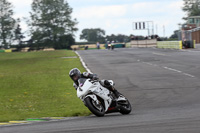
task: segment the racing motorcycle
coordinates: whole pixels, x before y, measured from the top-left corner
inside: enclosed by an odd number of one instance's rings
[[[106,88],[101,85],[101,82],[97,80],[94,80],[82,78],[77,82],[79,82],[79,86],[77,90],[77,95],[84,103],[87,108],[95,115],[99,117],[101,117],[108,113],[120,112],[122,114],[129,114],[132,110],[131,104],[129,102],[127,98],[126,98],[122,95],[124,97],[123,100],[117,100],[117,99],[113,93]],[[109,80],[110,84],[113,86],[114,86],[114,82],[111,80]]]

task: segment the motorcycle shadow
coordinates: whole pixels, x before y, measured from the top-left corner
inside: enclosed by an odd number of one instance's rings
[[[104,118],[115,117],[119,118],[117,117],[126,117],[133,116],[135,114],[131,113],[127,115],[123,115],[119,113],[111,113],[109,114],[105,114],[105,116],[103,117],[98,117],[94,115],[91,115],[87,118],[92,118],[90,119],[97,118]]]

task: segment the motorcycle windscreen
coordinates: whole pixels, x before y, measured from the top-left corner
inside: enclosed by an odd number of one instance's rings
[[[79,81],[79,88],[77,90],[77,95],[79,98],[86,95],[87,94],[88,94],[89,89],[90,91],[90,87],[91,89],[93,85],[90,81],[90,79],[80,78],[82,79],[79,79],[78,83]]]

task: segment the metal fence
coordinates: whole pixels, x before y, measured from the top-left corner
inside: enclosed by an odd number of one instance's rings
[[[178,32],[178,39],[184,41],[194,41],[195,39],[196,43],[200,43],[200,27],[199,27],[191,30],[183,30]]]
[[[188,30],[181,30],[183,31],[179,31],[178,34],[178,39],[184,41],[188,40],[192,40],[192,31]]]

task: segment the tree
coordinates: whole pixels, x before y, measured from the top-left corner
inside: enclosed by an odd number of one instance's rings
[[[106,36],[106,40],[109,41],[113,41],[121,43],[128,42],[132,41],[131,40],[131,37],[126,35],[121,34],[115,35],[113,34],[109,36]]]
[[[11,3],[6,0],[0,0],[0,44],[2,43],[4,48],[8,48],[11,44],[13,40],[14,36],[14,30],[16,22],[14,18],[13,17],[13,9],[12,9],[13,7]]]
[[[173,34],[171,35],[169,39],[173,39],[178,40],[178,34],[179,30],[175,30]]]
[[[102,43],[105,42],[104,35],[105,35],[105,31],[104,30],[99,28],[94,28],[96,29],[90,28],[92,29],[86,29],[82,30],[82,34],[80,36],[81,41],[83,39],[87,40],[89,42],[98,42]]]
[[[60,43],[59,44],[60,38],[67,37],[66,39],[62,39],[67,47],[68,47],[73,44],[69,44],[66,42],[68,42],[67,38],[70,39],[73,39],[74,33],[74,32],[78,30],[76,27],[77,23],[77,19],[72,19],[71,15],[72,11],[72,8],[71,8],[66,0],[34,0],[32,4],[32,12],[30,13],[31,19],[29,25],[31,28],[31,32],[33,43],[38,47],[47,47],[62,48]]]
[[[185,11],[187,13],[187,17],[194,16],[199,16],[200,14],[200,0],[184,0],[184,4],[183,11]],[[184,19],[186,19],[185,17]]]
[[[17,22],[18,23],[16,28],[14,32],[15,36],[14,40],[17,41],[18,45],[20,46],[23,38],[25,38],[23,35],[21,27],[19,23],[20,23],[20,19],[18,19]]]
[[[74,44],[75,44],[75,40],[72,35],[69,34],[69,35],[60,36],[59,39],[58,43],[60,44],[58,46],[57,44],[55,48],[58,49],[70,49],[70,46]]]

